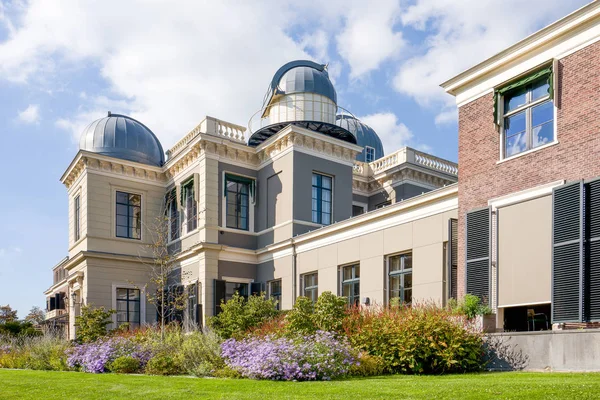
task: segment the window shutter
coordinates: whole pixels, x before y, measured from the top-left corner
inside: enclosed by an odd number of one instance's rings
[[[583,186],[582,182],[576,182],[558,187],[553,190],[553,222],[552,287],[552,322],[578,322],[582,320],[582,311],[583,255]]]
[[[588,235],[586,256],[587,264],[587,272],[584,276],[584,283],[587,283],[584,295],[587,305],[586,315],[590,321],[600,321],[600,179],[596,179],[586,184],[586,218],[585,222]]]
[[[448,254],[447,258],[448,264],[447,268],[448,286],[448,297],[451,298],[457,299],[457,280],[458,276],[457,272],[458,234],[458,223],[457,219],[449,219],[448,224]]]
[[[199,201],[199,175],[198,173],[194,173],[193,178],[194,200],[197,202]]]
[[[183,200],[182,191],[183,189],[181,185],[177,185],[175,189],[176,194],[177,208],[180,209],[182,205]]]
[[[225,300],[226,294],[226,290],[225,281],[216,279],[214,281],[214,315],[219,315],[221,311],[221,300]]]
[[[490,279],[490,215],[491,211],[489,207],[483,209],[475,210],[467,213],[466,218],[466,293],[476,295],[486,304],[490,303],[489,295]]]
[[[49,307],[48,311],[51,311],[56,309],[56,298],[53,296],[49,298]]]

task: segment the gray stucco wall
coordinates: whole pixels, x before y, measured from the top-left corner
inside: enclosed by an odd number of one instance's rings
[[[254,264],[249,264],[237,262],[219,260],[218,265],[218,276],[220,280],[224,277],[232,277],[257,280],[257,266]]]
[[[351,217],[352,213],[352,167],[335,162],[298,152],[294,152],[294,161],[293,165],[294,177],[294,194],[293,211],[294,219],[306,221],[312,221],[312,173],[315,172],[334,176],[333,209],[332,223],[339,222]]]
[[[517,351],[521,351],[528,359],[524,370],[578,371],[600,371],[600,329],[584,330],[549,331],[496,334],[490,334],[489,336],[503,341]],[[509,363],[498,362],[491,366],[494,370],[501,370],[511,369]]]
[[[430,191],[430,189],[408,183],[404,183],[394,187],[396,198],[396,202],[403,200],[409,199],[410,198],[421,194]]]
[[[378,205],[388,200],[390,200],[389,197],[388,193],[383,190],[381,190],[381,191],[373,195],[368,198],[368,210],[371,211],[375,209],[377,205]]]

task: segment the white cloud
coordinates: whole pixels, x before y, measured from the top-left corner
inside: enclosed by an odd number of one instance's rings
[[[25,110],[19,111],[18,116],[18,120],[25,123],[31,124],[39,122],[40,117],[39,112],[39,106],[35,104],[30,104]]]
[[[400,148],[407,145],[413,137],[413,135],[409,128],[403,123],[398,121],[397,117],[394,113],[388,112],[382,112],[368,115],[363,117],[359,117],[360,120],[373,128],[383,142],[384,150],[386,154],[390,154],[396,151]]]
[[[437,125],[441,125],[450,123],[457,122],[458,118],[458,111],[456,107],[449,107],[444,110],[438,113],[435,118],[435,124]]]
[[[418,0],[415,4],[407,8],[402,16],[402,21],[405,26],[425,31],[426,38],[420,46],[418,54],[402,63],[393,81],[395,89],[414,98],[421,106],[428,107],[436,106],[441,109],[435,123],[445,123],[453,120],[454,99],[445,93],[439,86],[445,80],[509,46],[545,25],[554,21],[588,1],[582,0],[567,2],[560,0],[533,0],[525,2],[518,0],[497,1],[493,0]]]
[[[336,36],[338,53],[349,63],[351,69],[350,78],[357,78],[379,67],[381,63],[390,58],[396,56],[403,47],[405,43],[401,32],[394,32],[394,26],[400,14],[400,3],[395,0],[387,0],[374,3],[361,1],[343,5],[341,9],[348,13],[345,16],[345,25],[341,33]]]

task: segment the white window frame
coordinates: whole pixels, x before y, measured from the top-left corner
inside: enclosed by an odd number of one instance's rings
[[[552,68],[555,72],[553,85],[555,90],[553,98],[548,94],[530,103],[527,103],[509,112],[504,113],[504,96],[498,96],[498,113],[500,120],[500,162],[510,160],[550,146],[558,143],[557,136],[557,109],[555,100],[557,87],[556,82],[556,64]],[[553,101],[553,139],[549,142],[543,145],[535,147],[530,147],[532,144],[532,108],[548,101]],[[527,137],[528,148],[523,151],[506,157],[506,143],[505,120],[504,119],[524,111],[526,114],[526,129],[525,133]],[[531,91],[526,91],[526,98],[528,102],[531,97]]]
[[[363,209],[363,213],[359,214],[362,215],[368,212],[368,204],[366,203],[354,201],[352,203],[353,206],[357,206],[362,208]]]
[[[272,298],[273,296],[271,285],[276,282],[280,283],[281,290],[279,294],[278,304],[277,305],[277,309],[280,310],[283,296],[283,283],[281,278],[277,278],[279,279],[275,279],[268,281],[267,282],[267,294],[268,298]]]
[[[372,162],[376,160],[376,149],[373,147],[369,146],[365,146],[365,162],[369,163]],[[373,159],[369,161],[368,158],[368,154],[369,150],[372,150],[373,154]]]
[[[311,214],[310,221],[315,224],[323,226],[327,226],[332,225],[336,222],[334,219],[334,214],[335,194],[334,196],[335,190],[335,178],[333,175],[314,170],[311,173],[310,187],[311,189],[311,209],[310,207]],[[312,214],[312,176],[315,174],[331,178],[331,210],[330,214],[331,216],[331,220],[329,224],[318,223],[313,221]]]
[[[385,301],[388,306],[391,300],[390,297],[390,259],[393,257],[405,255],[410,255],[412,259],[413,265],[410,270],[410,272],[414,280],[414,254],[412,250],[407,250],[391,254],[385,256],[385,288],[384,286],[385,294]],[[408,274],[409,272],[400,272],[394,275]],[[414,283],[411,287],[412,291],[414,287]],[[411,296],[411,305],[412,303],[412,294]]]
[[[305,277],[309,275],[317,275],[317,285],[315,286],[310,286],[310,288],[316,287],[317,295],[317,299],[319,296],[319,286],[318,281],[319,277],[318,270],[316,271],[308,272],[300,275],[301,289],[301,296],[305,296],[306,297]]]

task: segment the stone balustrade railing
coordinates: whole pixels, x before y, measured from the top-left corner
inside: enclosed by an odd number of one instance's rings
[[[369,177],[385,171],[402,164],[408,162],[424,166],[433,170],[456,176],[458,173],[458,164],[421,152],[408,147],[404,147],[398,151],[369,163],[356,161],[353,168],[353,174],[358,176]]]
[[[234,142],[245,144],[246,142],[245,134],[246,128],[238,125],[207,116],[204,120],[179,141],[170,149],[166,151],[168,160],[178,153],[183,149],[195,138],[201,133],[203,133],[219,137],[225,138]]]

